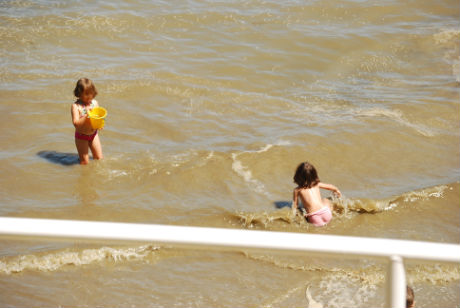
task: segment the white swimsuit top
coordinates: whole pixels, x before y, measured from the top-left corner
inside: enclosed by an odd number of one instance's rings
[[[80,117],[87,117],[87,108],[84,108],[86,107],[79,103],[77,103],[80,114]],[[93,99],[91,102],[90,107],[89,105],[89,110],[92,110],[96,105],[96,101]]]

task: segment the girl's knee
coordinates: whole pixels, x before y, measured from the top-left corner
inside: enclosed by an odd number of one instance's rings
[[[89,164],[89,155],[86,153],[82,153],[84,154],[79,154],[80,165],[85,165]]]
[[[93,159],[95,160],[99,160],[103,159],[103,155],[102,150],[100,147],[93,147],[91,148]]]

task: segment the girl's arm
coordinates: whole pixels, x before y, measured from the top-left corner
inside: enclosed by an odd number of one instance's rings
[[[80,114],[78,108],[75,104],[72,104],[71,111],[73,125],[77,128],[78,127],[84,125],[84,124],[87,119],[86,117],[80,117]]]
[[[318,185],[320,186],[318,187],[324,189],[328,190],[333,191],[333,193],[337,195],[337,197],[341,197],[341,193],[337,187],[331,184],[323,183],[320,182]]]
[[[292,214],[294,217],[297,213],[298,203],[298,190],[296,189],[294,189],[293,194],[292,210]]]

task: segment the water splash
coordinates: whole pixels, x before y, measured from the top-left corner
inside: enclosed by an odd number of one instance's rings
[[[235,213],[230,215],[234,219],[238,221],[240,226],[246,228],[253,228],[257,226],[260,226],[264,228],[268,227],[276,222],[291,224],[295,221],[291,214],[290,209],[284,208],[273,212],[269,212],[265,211],[261,212],[249,212],[239,211]]]
[[[344,197],[340,198],[334,197],[330,197],[334,207],[333,216],[351,219],[356,215],[364,213],[371,214],[376,214],[388,211],[392,211],[396,208],[404,203],[416,202],[422,200],[428,200],[434,198],[444,198],[447,189],[453,189],[446,185],[442,185],[409,192],[393,197],[384,199],[348,198]],[[287,201],[277,201],[274,203],[277,210],[273,211],[257,211],[253,212],[243,211],[238,211],[229,214],[230,220],[237,221],[237,226],[245,228],[270,228],[277,224],[298,225],[305,225],[305,220],[298,216],[293,217],[291,213],[291,202]]]

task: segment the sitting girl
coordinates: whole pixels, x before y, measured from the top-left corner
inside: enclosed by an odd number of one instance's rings
[[[298,198],[300,197],[302,203],[307,212],[305,215],[307,221],[315,226],[325,226],[332,218],[332,213],[333,207],[331,201],[321,197],[320,189],[332,190],[337,197],[341,197],[341,193],[338,188],[331,184],[321,183],[318,177],[317,172],[314,166],[307,162],[303,162],[298,166],[294,176],[294,182],[299,186],[294,189],[293,195],[292,214],[295,216],[297,212],[298,204]]]

